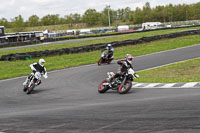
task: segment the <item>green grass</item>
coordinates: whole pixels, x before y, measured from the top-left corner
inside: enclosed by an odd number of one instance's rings
[[[103,43],[108,43],[116,41],[120,41],[134,39],[138,39],[142,37],[147,37],[157,35],[169,34],[170,33],[180,32],[184,30],[194,29],[198,29],[200,27],[192,27],[190,28],[173,29],[167,30],[152,31],[148,32],[137,33],[122,35],[114,36],[104,39],[93,40],[81,42],[67,43],[51,45],[42,46],[27,48],[20,49],[14,50],[2,51],[0,52],[0,56],[3,55],[17,53],[30,52],[37,51],[52,50],[56,49],[69,48],[83,46],[92,44]]]
[[[200,82],[200,58],[196,58],[198,59],[192,59],[187,61],[179,62],[181,63],[176,63],[162,67],[154,69],[146,70],[138,72],[138,73],[140,76],[140,78],[134,81],[137,81],[135,82],[156,83],[158,82],[163,83],[168,83],[185,82]]]
[[[139,45],[127,46],[115,48],[115,54],[114,52],[115,59],[124,58],[125,54],[129,53],[135,56],[147,54],[161,51],[166,50],[177,48],[194,45],[200,43],[200,35],[191,35],[193,36],[188,36],[171,39],[166,39],[158,41],[147,43],[141,44]],[[70,67],[82,65],[86,64],[97,63],[97,62],[100,57],[101,52],[99,51],[93,51],[91,52],[77,54],[61,55],[59,55],[46,57],[42,57],[47,61],[46,66],[48,71],[53,70],[61,69]],[[37,59],[25,60],[21,60],[9,62],[7,61],[1,61],[0,64],[0,79],[4,79],[16,77],[29,74],[31,71],[29,67],[30,63],[37,62],[39,58],[35,58]]]

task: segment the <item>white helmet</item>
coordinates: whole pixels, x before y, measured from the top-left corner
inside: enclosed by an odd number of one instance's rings
[[[109,44],[106,46],[110,47],[113,45]]]
[[[43,66],[45,65],[43,64],[47,62],[43,59],[40,59],[39,62],[40,65]]]
[[[125,57],[126,61],[129,61],[127,62],[132,63],[134,57],[132,55],[128,54],[127,53]]]

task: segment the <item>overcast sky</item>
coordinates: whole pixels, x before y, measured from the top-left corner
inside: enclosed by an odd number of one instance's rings
[[[26,20],[32,15],[37,15],[41,18],[46,15],[51,14],[59,14],[62,18],[64,15],[68,15],[71,13],[76,13],[83,14],[86,10],[90,8],[95,9],[98,11],[102,11],[108,4],[112,7],[110,8],[115,10],[128,7],[132,8],[130,9],[135,11],[136,7],[143,7],[146,2],[150,2],[151,7],[154,7],[158,5],[166,5],[170,4],[170,3],[174,5],[177,4],[190,4],[199,2],[199,0],[0,0],[0,19],[4,17],[5,18],[9,21],[10,21],[10,19],[20,15]]]

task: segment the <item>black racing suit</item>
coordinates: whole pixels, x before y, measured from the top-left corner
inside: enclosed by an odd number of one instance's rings
[[[120,60],[116,63],[120,65],[120,69],[115,75],[112,79],[112,80],[124,74],[128,71],[129,68],[132,68],[133,70],[133,68],[132,64],[125,60]]]
[[[31,69],[32,69],[34,74],[37,72],[39,72],[45,74],[47,73],[45,72],[47,72],[45,67],[40,65],[39,63],[34,63],[30,65]],[[38,83],[38,85],[41,84],[41,80],[39,80]],[[30,79],[31,74],[28,78]],[[34,79],[37,80],[39,79]]]
[[[101,51],[108,50],[108,51],[107,55],[108,53],[107,57],[109,58],[112,58],[113,57],[114,49],[113,47],[107,47],[105,48]]]
[[[32,71],[35,73],[37,71],[41,73],[45,73],[44,74],[46,73],[46,69],[43,65],[42,67],[39,63],[34,63],[30,65],[34,65],[32,66],[36,69]]]

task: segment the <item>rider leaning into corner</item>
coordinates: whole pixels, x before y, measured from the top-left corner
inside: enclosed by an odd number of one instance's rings
[[[126,54],[125,59],[117,61],[117,64],[121,65],[120,66],[119,70],[118,71],[114,76],[110,78],[110,83],[112,84],[113,79],[114,79],[124,74],[128,71],[129,68],[132,68],[133,70],[133,67],[131,63],[132,63],[134,57],[132,55],[128,54]],[[138,79],[139,75],[135,73],[135,77],[137,77]]]
[[[33,72],[31,73],[35,75],[35,80],[37,81],[37,85],[41,84],[41,80],[40,80],[43,73],[43,76],[45,79],[48,78],[46,69],[44,65],[46,62],[44,59],[39,59],[39,62],[38,63],[34,63],[30,65],[30,69],[31,68]],[[26,85],[28,80],[30,79],[31,75],[29,75],[26,80],[23,84],[24,85]]]
[[[106,57],[110,58],[113,58],[114,49],[111,44],[108,44],[107,47],[102,50],[102,51],[107,50],[108,50],[108,56]]]

